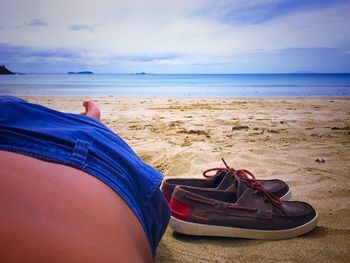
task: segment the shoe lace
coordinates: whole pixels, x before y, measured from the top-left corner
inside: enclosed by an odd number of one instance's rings
[[[253,174],[247,170],[243,169],[239,169],[237,170],[229,166],[228,165],[222,157],[222,160],[226,167],[213,168],[205,170],[202,175],[206,178],[211,178],[216,175],[215,174],[213,175],[208,173],[215,171],[217,175],[217,173],[223,171],[227,173],[229,173],[230,172],[235,179],[244,181],[246,185],[250,188],[254,189],[253,194],[260,192],[264,194],[264,198],[266,201],[266,199],[270,200],[272,204],[276,205],[280,205],[284,202],[283,201],[267,190],[258,182]]]

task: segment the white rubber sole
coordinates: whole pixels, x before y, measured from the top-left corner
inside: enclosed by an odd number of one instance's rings
[[[221,226],[201,224],[184,221],[178,219],[172,216],[171,217],[169,225],[174,231],[188,235],[205,236],[232,237],[242,238],[257,239],[268,239],[266,240],[286,239],[296,237],[304,234],[314,229],[317,225],[317,219],[318,215],[316,211],[316,217],[304,225],[298,227],[289,229],[281,230],[259,230],[239,228]]]
[[[290,187],[289,190],[284,196],[280,197],[281,200],[285,201],[289,201],[291,199],[292,195],[292,192]]]

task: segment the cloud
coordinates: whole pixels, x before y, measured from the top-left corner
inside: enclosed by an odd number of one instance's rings
[[[23,46],[15,46],[3,43],[0,43],[0,59],[10,59],[14,57],[19,57],[21,56],[29,58],[31,57],[50,58],[68,58],[66,59],[80,58],[82,57],[80,53],[81,52],[71,50],[63,49],[44,49],[34,48]]]
[[[123,55],[115,56],[111,57],[111,60],[123,61],[140,62],[144,62],[163,61],[172,60],[182,58],[186,56],[185,54],[173,53],[161,53],[157,54],[141,54],[127,55]]]
[[[43,20],[38,18],[36,18],[32,19],[28,24],[27,22],[27,25],[32,26],[44,27],[48,27],[48,24],[44,21]]]
[[[348,0],[335,0],[331,1],[323,0],[287,0],[289,1],[281,0],[261,0],[259,1],[255,0],[237,1],[226,0],[222,1],[210,1],[208,5],[202,9],[195,11],[191,15],[195,17],[209,17],[225,23],[240,25],[239,24],[247,25],[252,24],[260,24],[297,12],[312,11],[348,2]]]
[[[95,29],[95,25],[78,24],[73,24],[71,25],[70,25],[68,29],[74,31],[82,31],[86,30],[91,33],[93,33]]]
[[[72,65],[78,65],[85,64],[84,58],[81,52],[73,50],[65,49],[46,49],[34,48],[23,46],[17,46],[1,43],[0,44],[0,62],[9,66],[17,72],[39,72],[43,73],[56,72],[66,72],[65,68],[68,68]]]
[[[302,71],[325,72],[347,72],[350,68],[350,53],[339,49],[329,48],[289,48],[272,50],[268,51],[262,50],[239,52],[228,55],[208,55],[172,53],[144,54],[138,53],[139,54],[120,55],[86,50],[60,49],[43,49],[20,46],[14,46],[6,44],[0,44],[0,59],[1,63],[5,64],[17,72],[58,73],[65,73],[69,71],[91,70],[97,73],[121,73],[140,72],[144,71],[158,73],[265,73],[269,72],[282,73],[298,72]]]

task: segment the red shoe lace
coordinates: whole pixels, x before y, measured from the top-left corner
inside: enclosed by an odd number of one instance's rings
[[[246,184],[250,188],[254,189],[253,194],[257,193],[258,192],[262,192],[266,198],[270,200],[273,204],[278,205],[282,205],[283,201],[264,188],[256,179],[254,175],[250,172],[248,170],[242,169],[235,170],[234,168],[229,167],[223,158],[222,159],[222,160],[226,167],[224,168],[212,168],[204,171],[203,173],[203,177],[210,178],[216,175],[208,175],[209,172],[213,172],[214,171],[219,172],[224,171],[227,173],[231,172],[233,177],[238,180],[243,180]]]

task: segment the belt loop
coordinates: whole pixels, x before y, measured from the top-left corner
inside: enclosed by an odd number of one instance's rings
[[[90,140],[90,142],[78,139],[77,139],[73,153],[69,161],[72,164],[81,168],[83,168],[87,158],[88,150],[92,142]]]

